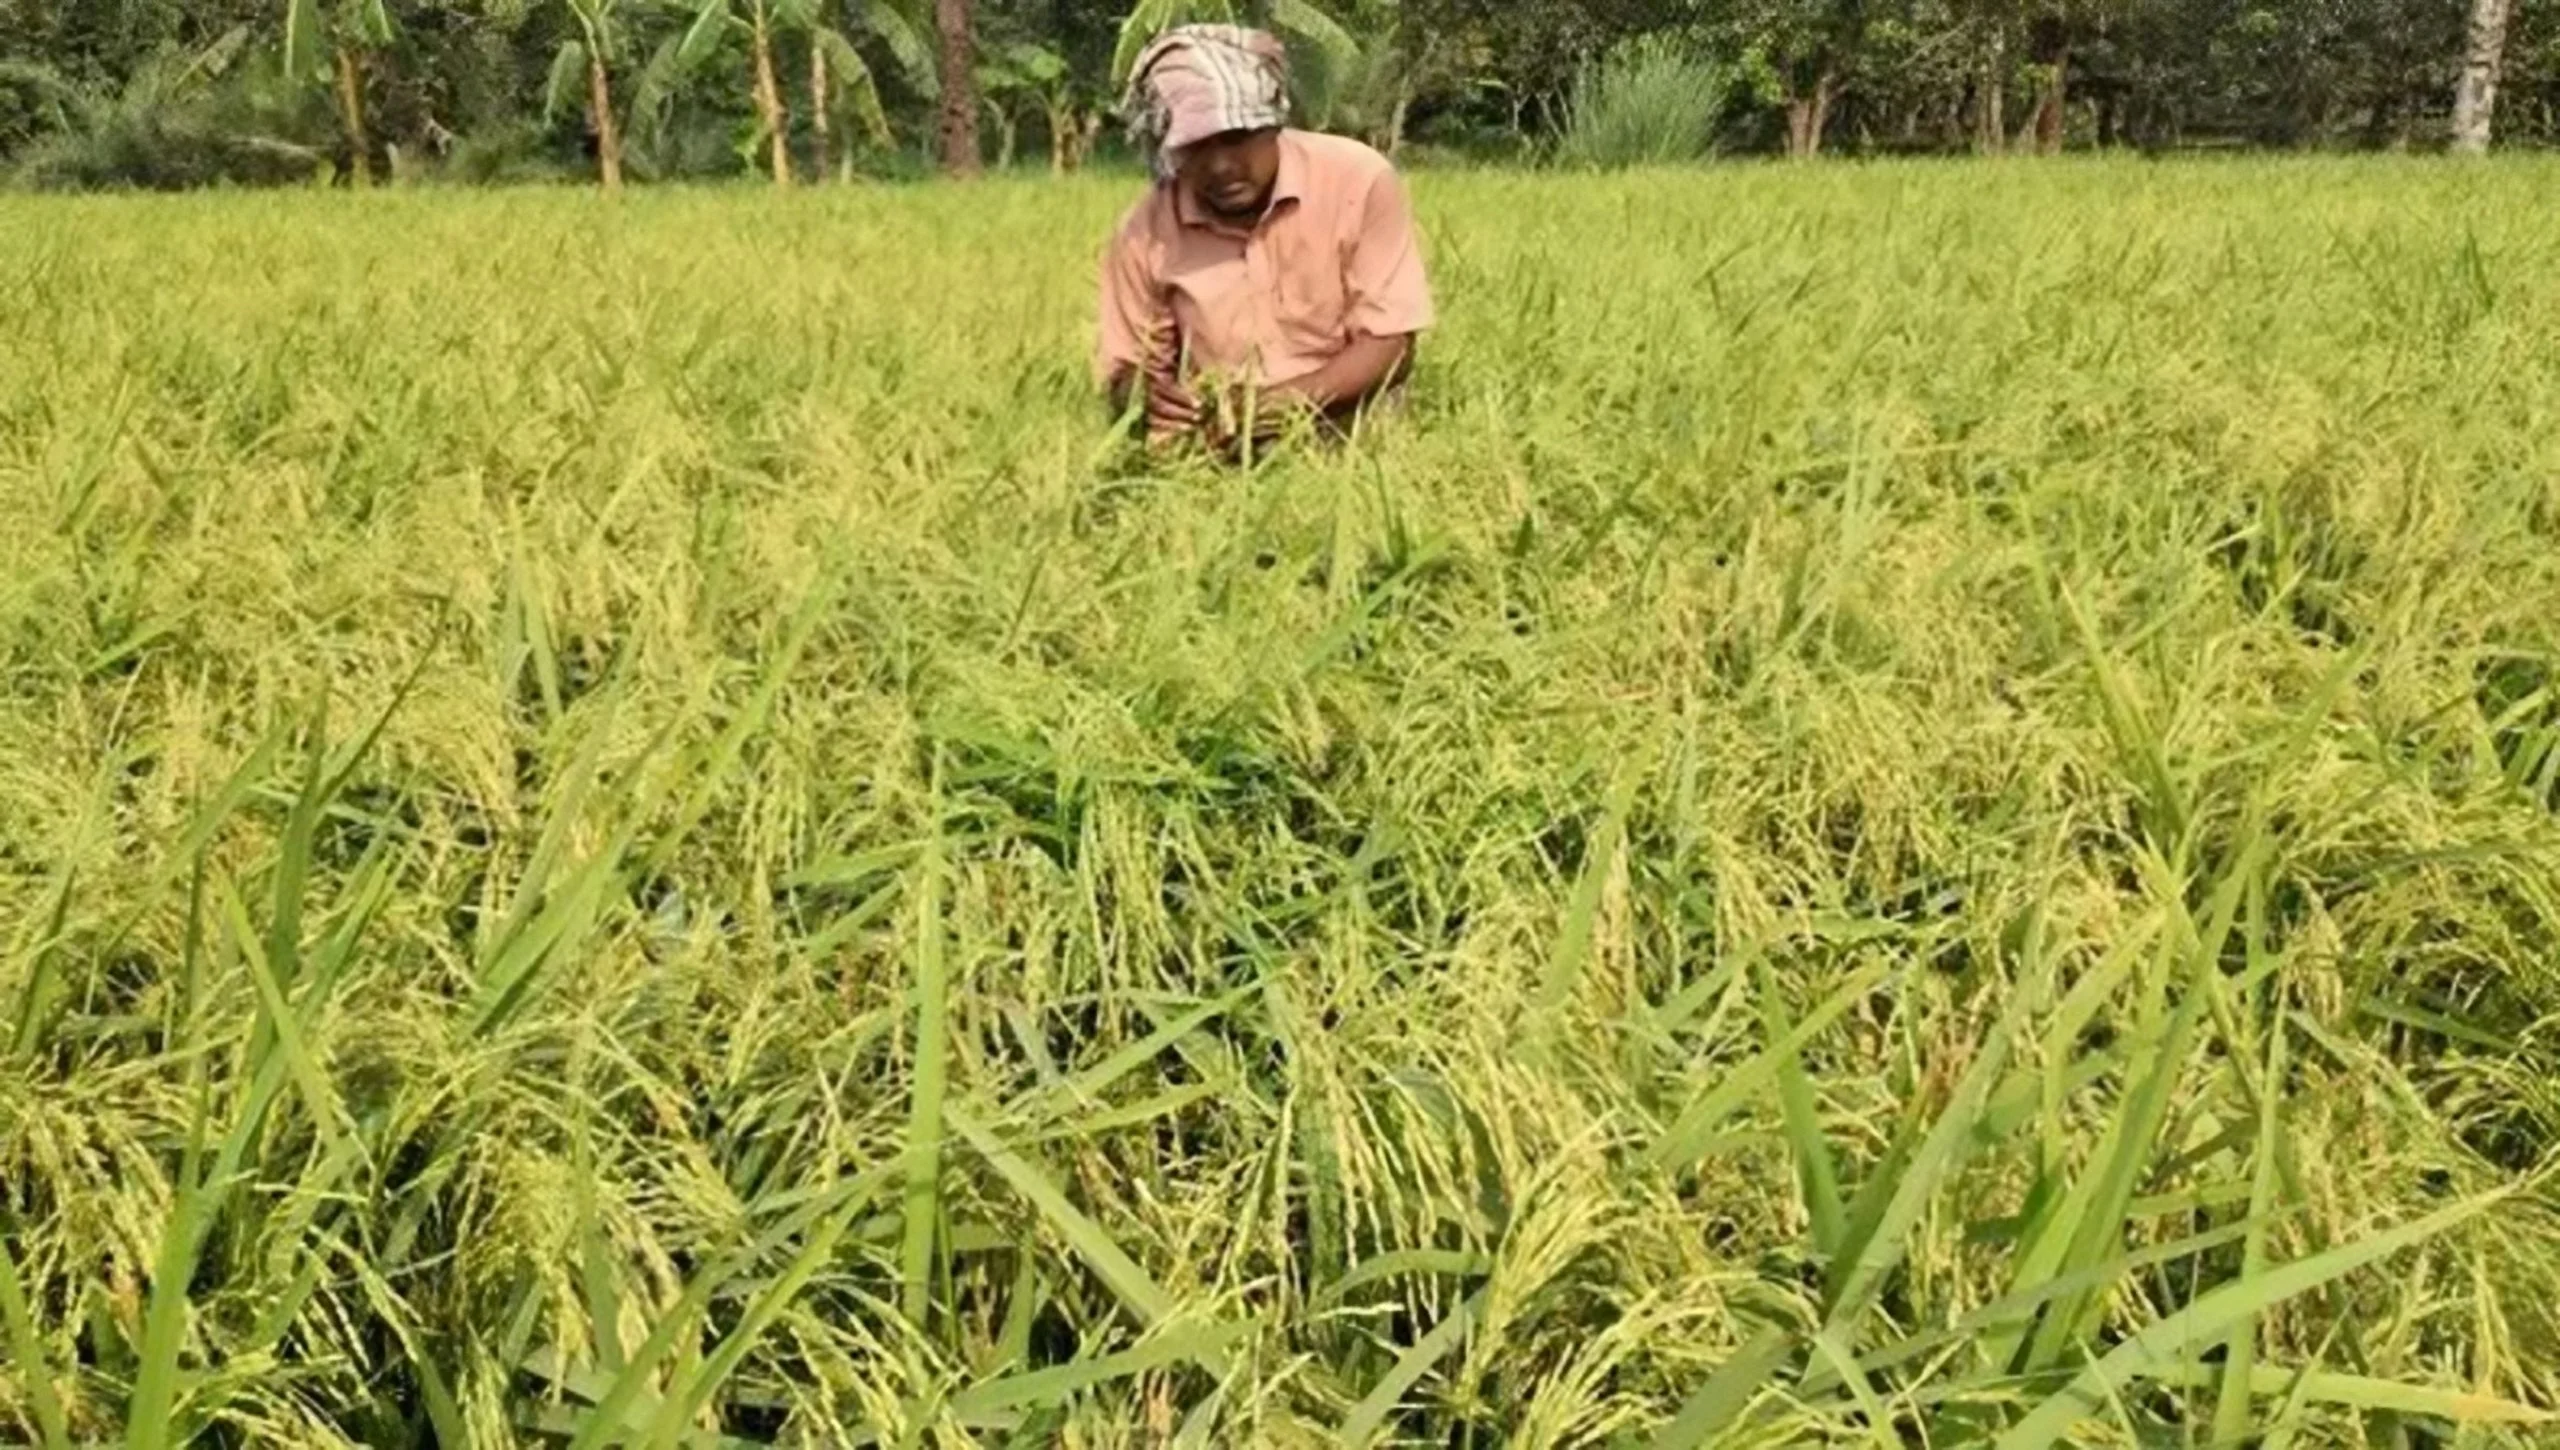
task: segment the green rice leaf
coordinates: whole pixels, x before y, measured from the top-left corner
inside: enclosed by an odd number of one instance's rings
[[[1677,1414],[1654,1437],[1651,1450],[1698,1450],[1739,1420],[1754,1398],[1772,1385],[1795,1348],[1795,1337],[1783,1328],[1771,1327],[1759,1332],[1685,1400]]]
[[[2067,1387],[2047,1398],[1999,1439],[1994,1450],[2041,1450],[2061,1442],[2074,1424],[2100,1410],[2114,1394],[2133,1381],[2182,1371],[2196,1353],[2259,1313],[2455,1228],[2511,1195],[2501,1191],[2474,1198],[2409,1224],[2232,1282],[2141,1330],[2080,1372]]]
[[[18,1271],[10,1242],[17,1234],[8,1230],[5,1218],[0,1218],[0,1329],[5,1329],[13,1363],[17,1366],[16,1382],[31,1409],[44,1450],[67,1450],[71,1443],[66,1415],[52,1379],[53,1371]]]
[[[1336,1435],[1337,1442],[1351,1450],[1365,1450],[1396,1410],[1406,1394],[1426,1376],[1438,1362],[1459,1346],[1484,1312],[1489,1291],[1479,1290],[1407,1349],[1346,1417]]]

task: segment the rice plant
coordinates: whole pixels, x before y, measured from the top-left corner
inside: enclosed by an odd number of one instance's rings
[[[1443,311],[1408,416],[1235,471],[1125,447],[1085,390],[1090,262],[1126,184],[1102,178],[926,190],[381,193],[0,200],[0,669],[0,1437],[46,1445],[1088,1446],[2532,1445],[2560,1406],[2560,971],[2560,241],[2542,220],[2550,163],[2313,162],[1418,177]]]

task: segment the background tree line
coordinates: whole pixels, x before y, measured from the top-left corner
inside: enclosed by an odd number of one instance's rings
[[[779,184],[1028,163],[1072,170],[1109,141],[1109,102],[1138,45],[1178,19],[1229,14],[1271,25],[1291,38],[1310,120],[1390,147],[1497,156],[1551,153],[1602,162],[1733,149],[1796,154],[2212,147],[2482,148],[2490,139],[2544,145],[2560,135],[2560,7],[2515,0],[1242,0],[981,0],[0,0],[0,162],[30,184],[179,186],[221,180],[367,183],[410,174],[483,181],[589,173],[605,183],[757,172]]]

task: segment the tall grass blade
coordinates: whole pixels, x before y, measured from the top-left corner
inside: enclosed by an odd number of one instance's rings
[[[345,1133],[344,1111],[329,1077],[310,1049],[303,1022],[286,998],[238,894],[225,883],[222,910],[236,937],[241,958],[247,966],[263,1012],[260,1021],[274,1038],[270,1049],[279,1055],[302,1100],[316,1132],[331,1151],[338,1151]],[[318,993],[303,1011],[315,1018],[321,1004]]]
[[[669,1396],[667,1406],[655,1415],[649,1450],[663,1450],[678,1443],[679,1436],[723,1384],[736,1374],[754,1348],[831,1259],[852,1220],[868,1205],[875,1185],[886,1181],[886,1173],[856,1178],[842,1202],[806,1239],[786,1269],[756,1295],[734,1328],[702,1363],[687,1374]]]
[[[2560,1413],[2492,1395],[2399,1382],[2314,1368],[2255,1364],[2243,1378],[2226,1366],[2188,1363],[2162,1366],[2145,1372],[2141,1378],[2164,1386],[2191,1389],[2221,1388],[2238,1381],[2248,1397],[2397,1414],[2455,1425],[2505,1425],[2543,1428],[2560,1423]],[[2239,1424],[2243,1442],[2266,1427],[2245,1417]],[[2213,1443],[2219,1445],[2241,1443],[2222,1439],[2219,1411]]]
[[[1073,1204],[1049,1178],[956,1105],[945,1104],[944,1120],[1049,1222],[1051,1226],[1137,1317],[1142,1324],[1153,1328],[1172,1318],[1176,1303],[1101,1228]]]
[[[1653,1149],[1650,1157],[1656,1166],[1670,1171],[1687,1167],[1706,1152],[1723,1121],[1776,1082],[1783,1062],[1894,975],[1889,968],[1872,968],[1819,1005],[1806,1018],[1777,1036],[1768,1049],[1725,1072],[1714,1087],[1686,1106]]]
[[[0,1216],[0,1328],[5,1328],[12,1360],[17,1367],[17,1385],[33,1415],[43,1450],[67,1450],[72,1443],[63,1406],[53,1380],[53,1369],[17,1268],[12,1241],[18,1237],[5,1218]]]
[[[1259,993],[1262,984],[1257,980],[1171,1019],[1134,1042],[1052,1087],[1024,1095],[1012,1108],[1013,1113],[1032,1125],[1052,1120],[1069,1112],[1099,1106],[1110,1088],[1218,1018],[1227,1015]]]
[[[1962,1165],[1977,1140],[1977,1128],[1991,1090],[2006,1071],[2011,1038],[2032,1005],[2035,994],[2022,987],[2016,990],[2007,1012],[1989,1032],[1926,1140],[1898,1173],[1896,1190],[1872,1224],[1859,1226],[1857,1238],[1845,1245],[1846,1263],[1835,1267],[1826,1327],[1836,1333],[1847,1334],[1906,1254],[1906,1236],[1925,1208]]]
[[[2221,955],[2253,877],[2263,864],[2265,841],[2252,820],[2236,845],[2233,865],[2216,886],[2208,922],[2200,931],[2190,922],[2183,933],[2187,957],[2182,995],[2163,1023],[2156,1003],[2147,1010],[2139,1031],[2157,1038],[2146,1046],[2145,1069],[2131,1085],[2108,1128],[2093,1170],[2073,1186],[2041,1238],[2022,1255],[2018,1282],[2086,1267],[2116,1255],[2142,1174],[2153,1157],[2196,1032],[2216,993]],[[2024,1369],[2053,1369],[2072,1354],[2102,1307],[2103,1291],[2093,1291],[2056,1303],[2027,1341]],[[2057,1267],[2047,1270],[2046,1253],[2061,1244]],[[2157,969],[2164,977],[2174,962],[2165,952]],[[2164,939],[2164,949],[2180,945],[2179,936]]]
[[[1652,1450],[1698,1450],[1737,1422],[1755,1397],[1778,1377],[1795,1347],[1795,1336],[1782,1328],[1772,1327],[1762,1330],[1693,1392],[1651,1442]]]
[[[2512,1195],[2502,1190],[2475,1198],[2403,1226],[2232,1282],[2144,1328],[2080,1372],[2068,1386],[2044,1400],[1999,1439],[1994,1450],[2041,1450],[2061,1442],[2075,1423],[2099,1411],[2126,1384],[2187,1365],[2196,1354],[2262,1312],[2461,1225]]]
[[[74,892],[76,873],[68,864],[59,871],[49,893],[51,900],[43,914],[27,924],[32,937],[10,954],[26,960],[24,984],[15,1010],[12,1054],[23,1059],[37,1049],[59,993],[59,957]]]
[[[1590,839],[1563,926],[1540,983],[1532,1008],[1535,1018],[1545,1023],[1563,1006],[1580,979],[1592,949],[1594,931],[1603,896],[1624,847],[1627,818],[1642,774],[1633,756],[1622,761],[1608,791],[1598,827]]]
[[[2077,1273],[2026,1286],[1978,1308],[1941,1327],[1918,1333],[1858,1357],[1857,1366],[1868,1375],[1878,1374],[1955,1345],[1978,1340],[1989,1330],[2030,1321],[2039,1307],[2140,1269],[2194,1258],[2244,1239],[2250,1224],[2234,1224],[2129,1253]],[[1839,1387],[1833,1371],[1823,1365],[1810,1366],[1801,1389],[1808,1394],[1820,1394]]]
[[[1224,1361],[1231,1350],[1251,1336],[1254,1327],[1245,1323],[1166,1329],[1136,1348],[1000,1378],[963,1389],[951,1398],[951,1409],[965,1416],[981,1416],[1004,1410],[1062,1404],[1074,1395],[1095,1386],[1181,1364]]]
[[[1804,1069],[1780,983],[1764,957],[1762,964],[1761,998],[1786,1138],[1797,1170],[1800,1197],[1809,1220],[1816,1254],[1829,1259],[1840,1254],[1848,1228],[1837,1165],[1819,1116],[1811,1078]]]
[[[936,1228],[941,1209],[939,1197],[949,1008],[943,901],[946,880],[938,806],[932,841],[917,868],[916,914],[913,941],[916,1005],[914,1065],[906,1146],[905,1233],[901,1262],[903,1312],[920,1330],[928,1326]]]
[[[1363,1399],[1348,1414],[1337,1432],[1336,1441],[1351,1450],[1366,1450],[1406,1396],[1439,1362],[1458,1347],[1484,1312],[1489,1291],[1480,1289],[1409,1347]]]
[[[2243,1282],[2264,1273],[2266,1257],[2266,1227],[2276,1205],[2281,1151],[2279,1135],[2282,1128],[2280,1085],[2284,1082],[2286,1031],[2281,1014],[2271,1014],[2267,1029],[2266,1087],[2262,1094],[2247,1220],[2251,1229],[2244,1239],[2240,1276]],[[2258,1314],[2252,1312],[2235,1327],[2227,1342],[2213,1432],[2216,1445],[2237,1445],[2250,1432],[2250,1398],[2256,1370]]]

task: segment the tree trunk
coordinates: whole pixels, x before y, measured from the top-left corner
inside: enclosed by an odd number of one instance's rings
[[[2068,55],[2066,51],[2045,64],[2042,88],[2032,127],[2035,152],[2040,155],[2050,156],[2059,154],[2063,149]]]
[[[2454,105],[2452,150],[2459,155],[2478,155],[2486,153],[2491,142],[2493,114],[2513,0],[2473,0]]]
[[[759,1],[752,10],[751,38],[754,70],[753,86],[758,115],[767,135],[772,176],[776,186],[787,187],[793,181],[788,148],[788,120],[773,62],[770,25],[765,5]]]
[[[940,57],[941,103],[939,135],[942,163],[948,172],[963,177],[978,175],[982,168],[978,132],[978,99],[975,81],[970,0],[936,0],[935,8]]]
[[[2004,102],[2007,77],[2004,39],[1996,32],[1990,40],[1977,100],[1975,145],[1977,150],[1986,155],[1998,155],[2006,145]]]
[[[362,100],[362,77],[359,61],[353,47],[342,45],[337,50],[337,88],[343,122],[351,152],[353,182],[358,187],[369,187],[372,181],[371,146],[366,128]]]
[[[813,175],[820,183],[827,179],[832,162],[831,111],[831,82],[825,48],[813,34],[810,41],[810,71],[811,117],[815,154]]]
[[[997,168],[1000,173],[1009,172],[1013,166],[1018,144],[1018,123],[1011,113],[999,107],[989,106],[989,111],[995,122],[997,131]]]
[[[590,91],[589,104],[590,120],[596,137],[602,187],[608,192],[618,192],[622,184],[622,146],[612,98],[608,70],[599,50],[591,46],[588,52]]]
[[[1809,93],[1787,98],[1785,105],[1788,133],[1788,156],[1795,160],[1809,160],[1819,155],[1837,88],[1834,75],[1826,64],[1817,74]]]
[[[1051,134],[1051,163],[1053,175],[1063,176],[1078,170],[1083,160],[1083,141],[1082,120],[1072,100],[1053,94],[1047,103],[1048,122]]]

